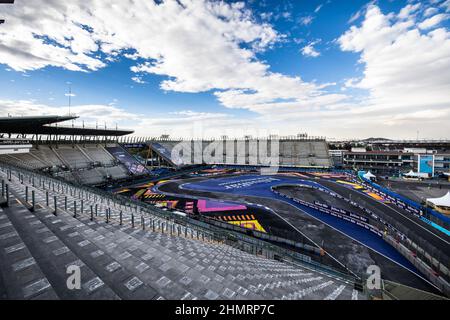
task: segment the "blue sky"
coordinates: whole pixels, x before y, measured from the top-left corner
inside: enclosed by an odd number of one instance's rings
[[[150,0],[141,0],[130,6],[130,1],[112,1],[116,6],[110,6],[101,1],[92,1],[88,9],[81,0],[69,5],[54,0],[46,1],[45,6],[39,1],[16,0],[14,5],[1,5],[0,12],[7,22],[0,27],[0,113],[19,115],[42,113],[67,113],[69,82],[73,90],[72,111],[89,123],[97,122],[134,128],[138,135],[206,136],[237,135],[295,134],[302,132],[334,138],[343,138],[376,136],[414,138],[419,129],[423,138],[449,138],[450,102],[450,72],[449,0],[418,1],[388,0],[383,1],[299,0],[231,2],[203,1],[167,1],[157,4]],[[43,7],[52,9],[38,14]]]

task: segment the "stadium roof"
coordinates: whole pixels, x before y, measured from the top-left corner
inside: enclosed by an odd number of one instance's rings
[[[58,125],[58,123],[79,118],[77,116],[26,116],[24,117],[0,117],[0,133],[9,134],[32,134],[55,135],[65,135],[98,136],[121,136],[133,133],[133,130],[104,129],[98,128],[88,128],[72,126],[66,126]]]

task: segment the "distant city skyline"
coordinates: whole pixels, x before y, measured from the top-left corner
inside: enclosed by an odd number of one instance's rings
[[[0,5],[0,18],[6,20],[0,27],[0,116],[14,115],[63,114],[70,112],[78,115],[87,124],[134,129],[137,136],[151,136],[194,137],[293,135],[300,133],[337,139],[380,137],[397,139],[450,139],[450,0],[388,0],[370,1],[354,0],[264,1],[228,2],[196,0],[165,1],[141,0],[101,1],[16,0],[13,5]]]

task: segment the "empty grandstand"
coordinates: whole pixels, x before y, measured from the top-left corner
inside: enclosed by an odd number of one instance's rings
[[[381,289],[368,290],[364,282],[365,275],[329,262],[322,247],[290,242],[282,237],[275,241],[271,234],[257,234],[213,220],[187,212],[180,212],[167,206],[157,206],[120,193],[104,192],[119,186],[125,190],[141,184],[145,193],[152,194],[152,187],[173,176],[179,179],[203,169],[216,170],[209,165],[216,164],[234,172],[268,165],[261,158],[274,156],[282,172],[329,169],[331,165],[326,140],[321,138],[295,137],[272,139],[173,140],[123,137],[133,131],[66,126],[59,124],[77,117],[46,116],[42,117],[0,118],[0,177],[1,183],[0,212],[0,275],[6,285],[0,291],[0,298],[15,299],[268,299],[364,299],[389,295]],[[66,267],[73,264],[83,269],[82,291],[69,291],[66,286]],[[133,156],[126,148],[139,145],[139,155]],[[155,169],[166,169],[169,173],[155,177]],[[395,283],[388,286],[394,291],[398,291]],[[204,161],[208,155],[213,162]]]
[[[90,128],[85,127],[65,126],[59,123],[78,118],[74,116],[43,116],[41,117],[14,117],[0,118],[0,132],[4,136],[9,136],[1,139],[2,150],[10,150],[0,154],[0,162],[18,165],[31,170],[44,171],[67,180],[88,185],[100,185],[110,181],[126,179],[132,176],[146,174],[146,170],[132,157],[128,155],[128,161],[124,162],[122,157],[117,156],[117,149],[123,154],[128,154],[117,142],[117,137],[134,132],[126,130]],[[24,140],[29,149],[23,149],[19,152],[11,152],[17,148],[18,138],[10,138],[15,134],[29,138]],[[107,150],[116,150],[113,154]]]
[[[276,157],[277,164],[282,167],[323,168],[328,168],[332,166],[332,162],[328,153],[328,146],[325,138],[304,137],[300,138],[292,137],[279,137],[281,138],[265,139],[205,140],[186,140],[152,139],[146,141],[150,148],[149,157],[153,158],[156,156],[156,164],[159,166],[164,165],[178,168],[186,165],[207,163],[208,164],[233,165],[265,165],[263,157]],[[205,156],[209,156],[212,160],[205,160]]]
[[[2,298],[19,299],[209,299],[366,299],[366,295],[354,289],[352,278],[331,273],[330,269],[297,261],[278,261],[271,259],[278,254],[278,260],[283,260],[282,251],[276,252],[269,246],[242,236],[237,240],[230,242],[230,235],[198,223],[193,225],[187,218],[169,216],[167,212],[87,188],[82,188],[32,172],[2,165],[0,173],[2,184],[2,196],[0,212],[0,271],[6,282],[6,287],[0,292]],[[80,290],[69,290],[66,284],[66,267],[73,264],[83,269],[83,282]]]

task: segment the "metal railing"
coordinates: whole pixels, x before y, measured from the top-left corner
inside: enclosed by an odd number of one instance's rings
[[[90,187],[81,185],[56,178],[46,174],[30,171],[14,165],[0,163],[1,169],[10,175],[13,171],[18,175],[24,175],[44,178],[47,181],[55,181],[77,189],[86,192],[97,195],[107,200],[110,200],[117,204],[131,208],[137,212],[147,213],[159,218],[191,228],[208,236],[217,241],[222,241],[238,249],[255,254],[265,254],[266,257],[273,258],[287,262],[298,263],[307,268],[336,277],[348,282],[354,282],[357,280],[354,275],[344,273],[338,270],[311,260],[310,257],[301,254],[272,244],[262,240],[234,231],[224,229],[206,222],[178,215],[172,212],[163,210],[152,205],[144,203],[138,200],[131,199],[121,195],[114,194]]]

